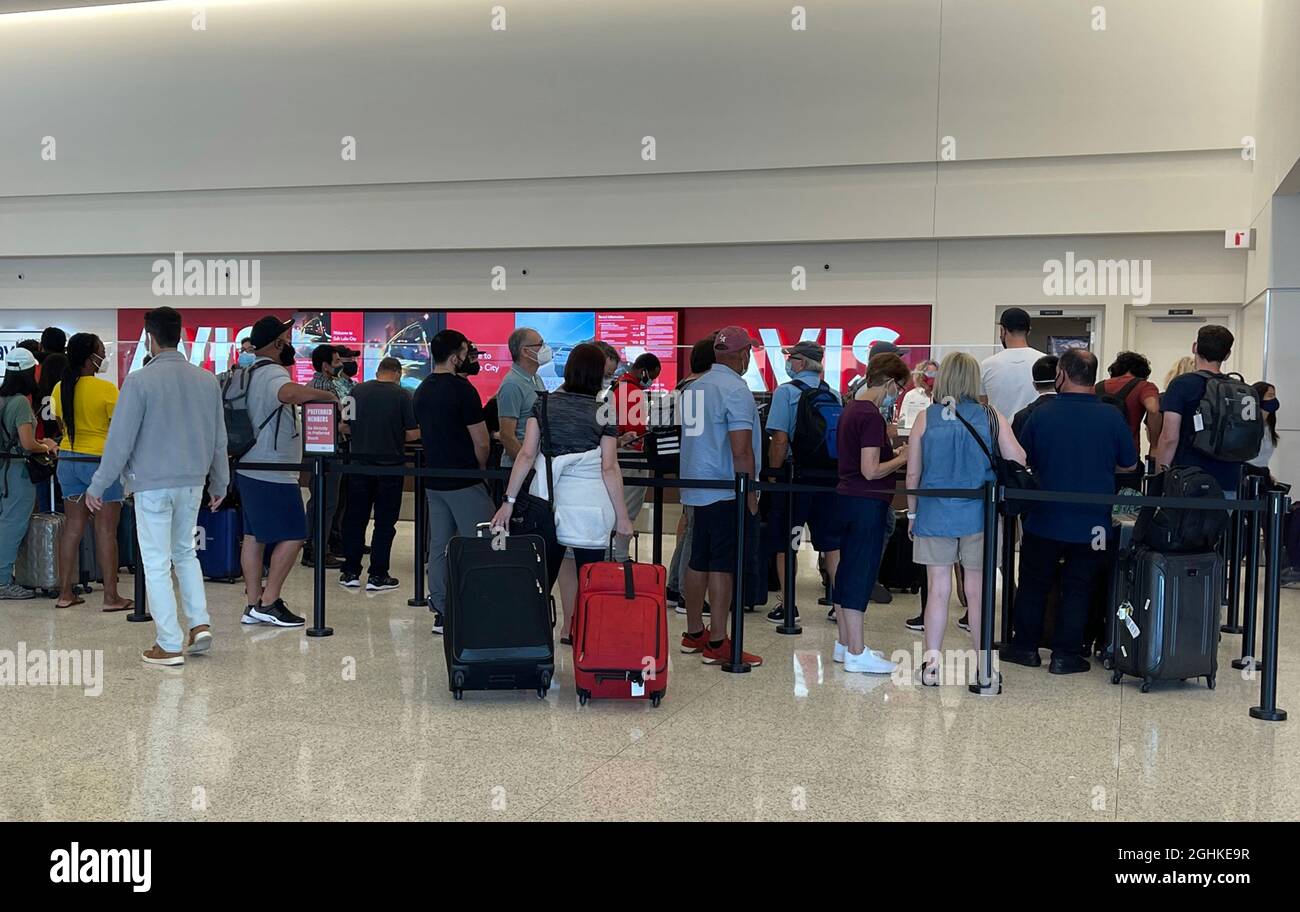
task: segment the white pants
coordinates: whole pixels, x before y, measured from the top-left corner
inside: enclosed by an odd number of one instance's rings
[[[188,629],[210,623],[201,568],[195,550],[195,532],[202,491],[199,485],[137,492],[134,496],[136,521],[141,559],[145,575],[149,610],[155,622],[158,645],[167,652],[181,652],[188,639]],[[179,584],[181,603],[188,622],[187,630],[183,631],[178,622],[178,608],[172,581],[173,568]]]

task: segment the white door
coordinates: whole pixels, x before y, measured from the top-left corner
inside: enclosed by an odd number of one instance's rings
[[[1208,323],[1219,323],[1235,330],[1233,316],[1227,313],[1203,314],[1184,316],[1170,316],[1157,313],[1149,315],[1137,311],[1133,316],[1133,331],[1128,348],[1146,356],[1152,367],[1151,380],[1163,390],[1167,373],[1181,357],[1191,354],[1191,349],[1200,327]]]

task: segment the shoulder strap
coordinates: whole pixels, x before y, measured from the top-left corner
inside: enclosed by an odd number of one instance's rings
[[[792,377],[790,383],[802,392],[809,392],[812,388],[802,381]]]
[[[1135,377],[1126,384],[1117,394],[1121,402],[1126,402],[1129,396],[1135,388],[1143,382],[1141,378]]]
[[[549,422],[548,403],[549,391],[538,391],[538,397],[541,402],[541,406],[539,418],[539,426],[542,436],[542,444],[541,449],[547,484],[547,500],[553,512],[555,508],[554,483],[551,452],[553,452],[551,433],[551,428]]]
[[[996,473],[996,464],[995,457],[974,427],[962,416],[955,406],[953,413],[969,432],[989,461],[991,467]],[[993,424],[996,419],[993,413],[989,413],[991,436],[995,449],[997,445],[997,438],[996,429]]]

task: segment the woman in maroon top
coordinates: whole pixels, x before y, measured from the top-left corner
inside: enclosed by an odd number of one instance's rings
[[[907,464],[907,445],[896,451],[891,447],[881,406],[886,400],[895,400],[909,379],[909,369],[896,353],[883,353],[873,356],[868,363],[865,386],[841,414],[837,428],[837,448],[839,483],[836,489],[840,527],[841,559],[834,580],[832,596],[839,630],[832,658],[850,672],[889,674],[897,667],[880,653],[866,648],[863,635],[864,615],[878,572],[895,487],[894,472]]]

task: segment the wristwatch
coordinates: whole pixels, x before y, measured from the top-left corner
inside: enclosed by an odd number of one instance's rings
[[[506,503],[513,505],[517,502],[517,498],[513,496],[507,494],[504,499]]]
[[[917,514],[914,512],[908,512],[905,517],[909,520],[914,520],[917,518]]]

